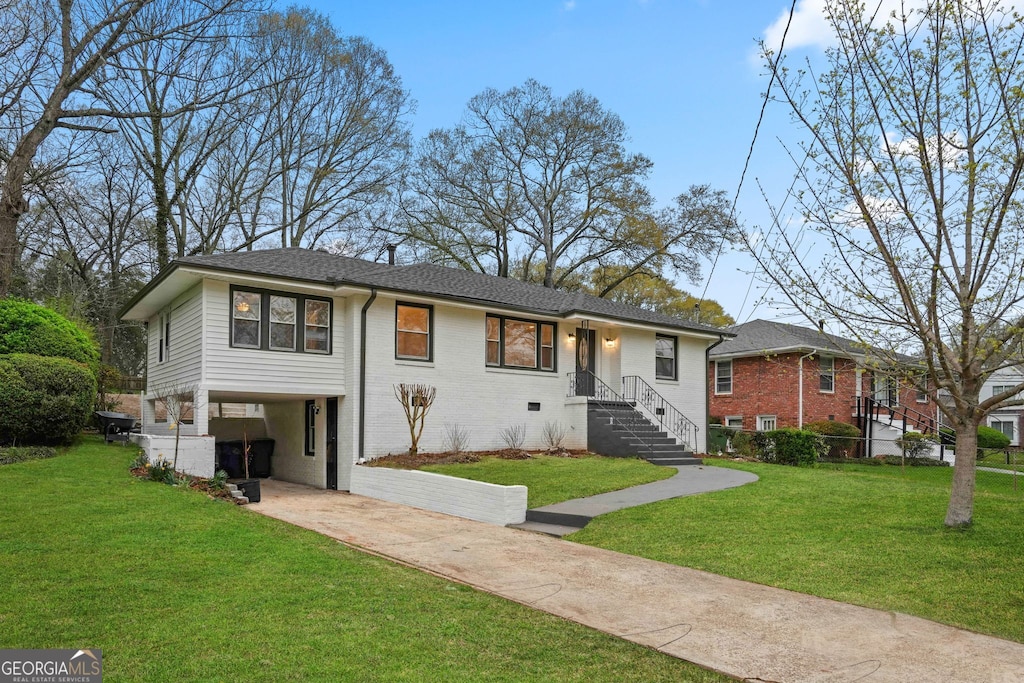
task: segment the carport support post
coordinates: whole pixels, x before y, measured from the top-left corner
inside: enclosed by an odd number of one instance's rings
[[[193,425],[198,436],[209,434],[209,416],[208,403],[209,391],[204,387],[200,386],[194,393],[193,398]]]

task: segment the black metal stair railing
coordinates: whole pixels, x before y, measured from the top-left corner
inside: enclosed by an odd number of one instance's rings
[[[642,378],[638,376],[623,376],[622,381],[623,388],[622,395],[629,401],[633,401],[642,406],[649,415],[649,419],[656,423],[679,440],[684,449],[696,451],[698,425],[688,418],[662,396]]]
[[[944,427],[937,418],[905,406],[889,404],[878,400],[869,395],[855,399],[856,412],[855,416],[857,424],[861,429],[862,441],[860,457],[871,457],[873,434],[872,423],[887,424],[896,429],[895,421],[900,420],[900,432],[905,434],[909,431],[915,431],[935,437],[939,446],[939,459],[944,461],[946,446],[955,444],[955,434],[949,429]]]
[[[648,420],[634,408],[621,396],[593,373],[587,370],[578,370],[567,374],[569,385],[567,396],[584,396],[591,400],[589,405],[595,408],[599,413],[609,418],[610,425],[624,429],[633,439],[642,444],[643,453],[638,446],[638,455],[645,454],[651,456],[656,455],[651,440],[645,438],[632,429],[628,420],[623,420],[607,407],[604,403],[618,403],[631,408],[638,418],[649,424]]]
[[[896,419],[901,421],[903,433],[911,430],[938,437],[941,443],[948,444],[955,443],[955,439],[948,431],[943,429],[936,417],[921,412],[902,405],[887,405],[869,396],[864,396],[862,409],[860,400],[857,404],[858,412],[858,419],[865,417],[881,423],[887,423],[891,426],[895,426]]]

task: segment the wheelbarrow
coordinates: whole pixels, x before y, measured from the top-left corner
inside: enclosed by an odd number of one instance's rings
[[[128,442],[129,434],[135,430],[136,418],[131,415],[123,413],[108,411],[95,411],[94,414],[98,421],[107,443],[114,441]]]

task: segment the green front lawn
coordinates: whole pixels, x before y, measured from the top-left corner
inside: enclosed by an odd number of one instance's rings
[[[198,493],[131,478],[126,470],[134,449],[105,445],[93,437],[58,458],[0,466],[0,648],[102,648],[106,680],[409,681],[438,680],[493,681],[555,680],[598,681],[647,680],[723,681],[728,679],[672,658],[552,616],[355,551],[326,538]]]
[[[1024,452],[1018,449],[1009,450],[1008,456],[1006,450],[986,450],[982,452],[983,456],[977,462],[978,466],[989,467],[1024,472]]]
[[[469,479],[504,485],[526,485],[528,489],[528,507],[533,508],[567,500],[595,495],[669,478],[677,473],[674,469],[652,465],[641,459],[594,456],[571,458],[537,455],[528,460],[506,460],[488,456],[476,463],[423,466],[423,470]]]
[[[980,472],[977,484],[974,526],[962,531],[946,530],[942,523],[948,503],[952,468],[848,465],[807,469],[750,463],[721,462],[726,466],[755,472],[760,481],[727,491],[665,501],[604,515],[570,537],[574,541],[742,579],[865,606],[902,612],[1024,642],[1024,493],[1013,488],[1013,476]]]

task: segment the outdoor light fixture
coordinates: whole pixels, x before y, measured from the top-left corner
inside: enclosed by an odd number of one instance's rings
[[[605,345],[610,348],[615,346],[615,342],[616,340],[614,338],[606,337],[604,341],[605,341]]]
[[[576,336],[574,332],[569,332],[568,335],[568,339],[571,341],[575,340]]]

